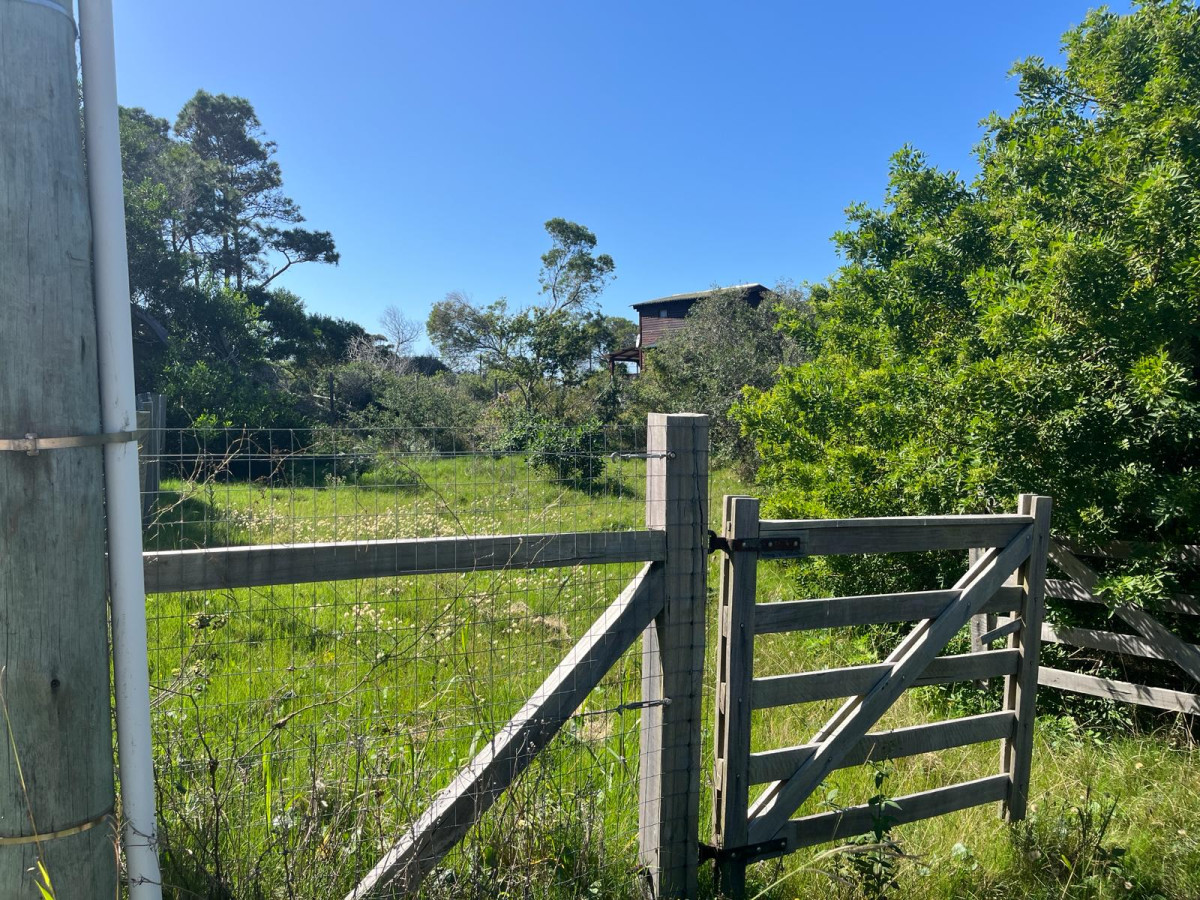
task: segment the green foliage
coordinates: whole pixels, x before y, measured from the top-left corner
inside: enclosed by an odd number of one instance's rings
[[[1192,534],[1200,507],[1200,264],[1200,108],[1191,100],[1200,88],[1200,13],[1188,2],[1152,2],[1125,16],[1097,10],[1065,37],[1065,69],[1032,58],[1018,65],[1020,106],[1010,115],[990,117],[978,154],[982,172],[972,184],[933,167],[910,147],[894,156],[884,208],[850,207],[848,228],[836,237],[846,262],[830,281],[811,290],[812,316],[791,315],[785,326],[812,360],[784,370],[777,386],[750,392],[736,414],[758,448],[773,515],[838,516],[975,512],[1011,509],[1019,491],[1045,492],[1055,499],[1055,530],[1093,543],[1112,538],[1170,541]],[[856,578],[913,587],[939,577],[938,567],[883,564],[873,570],[854,560]]]
[[[542,292],[549,296],[549,310],[584,308],[597,297],[607,283],[612,280],[615,264],[611,256],[604,254],[596,255],[592,252],[597,244],[596,236],[584,226],[556,217],[545,222],[545,228],[552,240],[552,247],[542,257],[542,269],[539,276]]]
[[[547,302],[512,311],[503,297],[485,306],[476,304],[461,293],[452,293],[432,306],[426,327],[428,336],[441,355],[456,368],[491,374],[504,389],[516,391],[527,410],[563,416],[572,390],[583,384],[599,365],[601,355],[628,340],[637,327],[627,320],[603,315],[590,307],[611,276],[614,266],[611,256],[592,254],[597,238],[583,226],[555,218],[545,224],[553,246],[542,258],[543,266],[540,279]]]
[[[552,471],[559,480],[579,488],[585,488],[595,485],[604,473],[604,462],[602,455],[605,445],[603,428],[595,419],[573,426],[565,426],[555,423],[543,423],[530,446],[529,464]]]
[[[1047,876],[1064,885],[1064,890],[1074,884],[1088,893],[1100,892],[1108,883],[1133,892],[1136,883],[1127,879],[1123,861],[1126,850],[1110,842],[1109,835],[1119,802],[1111,797],[1100,798],[1094,795],[1092,786],[1088,784],[1082,797],[1076,802],[1061,800],[1035,811],[1027,820],[1017,823],[1011,833],[1015,851],[1020,861],[1040,876]]]
[[[554,475],[558,481],[583,489],[593,486],[602,479],[604,472],[603,452],[606,446],[604,428],[599,420],[592,418],[575,425],[567,425],[518,407],[508,407],[502,410],[503,428],[492,441],[490,449],[499,452],[526,452],[529,465],[542,469]]]
[[[730,419],[730,410],[740,398],[743,387],[766,389],[772,384],[781,365],[798,362],[793,339],[777,327],[783,311],[799,314],[804,300],[802,292],[785,284],[776,289],[776,297],[767,297],[757,308],[752,308],[739,290],[721,290],[698,301],[689,312],[683,327],[664,336],[647,356],[646,370],[630,384],[629,418],[642,422],[648,412],[698,412],[710,415],[710,432],[714,458],[721,462],[753,459],[753,444],[742,436],[739,425]]]
[[[403,375],[384,372],[380,374],[375,396],[368,407],[347,417],[350,423],[358,428],[378,429],[385,435],[390,446],[411,451],[453,452],[471,449],[470,438],[481,411],[481,404],[471,397],[461,378],[451,374],[440,374],[435,376]]]
[[[284,194],[273,142],[267,140],[251,104],[246,99],[199,92],[185,105],[173,126],[141,109],[121,109],[120,123],[132,299],[169,332],[169,348],[139,346],[136,375],[137,389],[167,393],[173,424],[189,424],[201,417],[253,425],[300,421],[311,412],[309,398],[292,394],[321,368],[344,360],[352,341],[365,339],[365,330],[349,321],[307,313],[300,297],[268,285],[291,266],[308,260],[335,264],[339,258],[330,235],[296,227],[303,219],[296,203]]]
[[[875,764],[873,775],[875,792],[868,801],[872,818],[872,828],[870,832],[851,838],[840,848],[837,857],[837,872],[855,885],[864,900],[886,900],[897,887],[898,863],[904,856],[902,849],[892,836],[896,812],[899,807],[885,788],[886,781],[894,772],[885,764]]]

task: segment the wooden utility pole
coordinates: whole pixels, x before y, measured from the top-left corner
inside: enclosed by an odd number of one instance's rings
[[[102,447],[94,439],[100,432],[95,315],[92,289],[90,221],[81,141],[74,26],[68,0],[0,0],[0,441],[0,656],[6,712],[0,744],[0,897],[36,897],[37,862],[42,861],[60,898],[114,898],[117,874],[113,823],[114,789],[105,584]],[[28,433],[43,438],[86,438],[32,454],[11,447]]]

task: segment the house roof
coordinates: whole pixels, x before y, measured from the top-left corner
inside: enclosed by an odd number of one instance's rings
[[[758,294],[769,292],[769,288],[759,283],[743,284],[697,292],[683,293],[631,304],[633,309],[640,309],[657,305],[689,300],[694,301],[726,291],[741,291],[745,294]]]

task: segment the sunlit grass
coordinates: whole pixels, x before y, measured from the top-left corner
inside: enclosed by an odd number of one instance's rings
[[[340,897],[519,706],[638,568],[627,565],[379,579],[150,597],[149,608],[157,767],[168,897]],[[1031,827],[1014,834],[989,806],[895,829],[907,857],[898,862],[896,897],[1200,897],[1200,762],[1181,728],[1166,736],[1091,731],[1048,719],[1038,729]],[[167,481],[148,549],[467,534],[602,530],[644,527],[644,462],[616,461],[592,490],[552,483],[515,456],[410,460],[372,477],[320,479],[314,484]],[[614,669],[541,759],[425,885],[428,897],[637,897],[637,711],[607,712],[640,698],[640,660],[636,648]],[[779,674],[873,661],[878,641],[845,629],[764,638],[758,642],[755,674]],[[751,868],[751,884],[776,900],[807,896],[855,897],[860,886],[838,877],[815,848]],[[998,772],[995,743],[895,761],[885,789],[897,796]],[[1063,864],[1074,825],[1069,808],[1087,795],[1117,801],[1102,846],[1127,848],[1118,865]],[[836,703],[782,708],[755,716],[754,750],[807,742]],[[896,727],[964,713],[936,688],[905,694],[880,727]],[[838,771],[802,813],[863,803],[873,792],[869,767]],[[795,587],[783,564],[760,566],[759,601],[793,599]],[[710,526],[718,529],[721,494],[752,492],[723,470],[710,483]],[[711,595],[706,710],[711,717],[716,623]],[[705,730],[704,778],[711,772],[711,730]],[[710,595],[717,587],[715,556],[710,558]],[[978,708],[995,708],[996,699],[973,698]],[[707,840],[707,786],[700,835]]]

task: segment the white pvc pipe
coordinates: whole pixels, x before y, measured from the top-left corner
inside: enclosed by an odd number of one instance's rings
[[[161,900],[152,755],[139,470],[136,442],[105,444],[104,456],[117,733],[125,856],[131,900]],[[107,433],[137,430],[129,283],[116,85],[114,37],[111,0],[78,0],[88,177],[93,230],[93,271],[96,306],[102,430]]]

